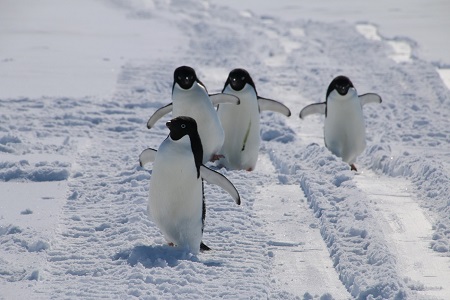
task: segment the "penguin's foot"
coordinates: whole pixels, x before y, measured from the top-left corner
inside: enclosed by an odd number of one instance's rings
[[[220,154],[216,154],[212,155],[212,156],[210,160],[212,162],[214,162],[220,159],[225,157],[224,155]]]
[[[201,242],[200,246],[200,250],[203,251],[208,251],[212,249],[206,245],[202,242]]]
[[[253,168],[249,167],[251,168],[248,168],[245,170],[250,172],[253,171]]]
[[[175,247],[174,243],[170,242],[167,244],[171,247]]]
[[[353,164],[349,165],[351,166],[351,171],[355,171],[356,173],[357,169],[356,166]]]

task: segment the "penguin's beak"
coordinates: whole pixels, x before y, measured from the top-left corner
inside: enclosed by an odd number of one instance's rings
[[[339,94],[343,96],[347,94],[348,90],[349,87],[347,86],[337,86],[337,90]]]
[[[166,127],[168,127],[170,131],[172,125],[171,121],[167,121],[169,122],[166,122]]]

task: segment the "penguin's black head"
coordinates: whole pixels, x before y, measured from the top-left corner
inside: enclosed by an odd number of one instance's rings
[[[328,98],[329,94],[334,90],[336,90],[340,95],[345,96],[348,92],[349,89],[354,87],[352,83],[348,77],[344,76],[341,75],[333,79],[328,88],[326,98]]]
[[[190,89],[197,80],[198,80],[194,69],[188,66],[182,66],[177,68],[174,72],[174,84],[178,83],[181,88],[186,89]]]
[[[255,90],[256,93],[256,90],[255,85],[251,77],[248,72],[244,69],[238,69],[235,69],[230,72],[227,80],[225,83],[224,90],[228,84],[229,85],[230,85],[233,90],[238,91],[242,90],[245,86],[247,84],[251,85]]]
[[[166,125],[170,131],[169,135],[171,139],[175,141],[180,139],[187,135],[189,136],[191,145],[191,149],[193,154],[196,167],[197,171],[197,178],[200,178],[200,167],[202,163],[203,155],[203,150],[201,140],[198,133],[197,128],[197,123],[193,118],[185,116],[179,116],[167,122]]]
[[[185,116],[181,116],[173,119],[167,122],[166,125],[169,128],[170,132],[169,134],[173,141],[174,140],[178,140],[187,135],[191,136],[196,134],[198,135],[197,127],[197,123],[196,122],[193,118]]]

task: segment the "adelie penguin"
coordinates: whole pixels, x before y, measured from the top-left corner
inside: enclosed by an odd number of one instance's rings
[[[239,98],[221,93],[217,94],[208,94],[207,90],[203,83],[198,79],[194,69],[188,66],[180,66],[174,72],[174,77],[172,89],[172,100],[173,102],[157,110],[150,118],[147,123],[149,130],[162,117],[172,111],[172,117],[183,116],[189,116],[196,120],[198,127],[198,131],[203,143],[203,155],[202,162],[213,161],[217,160],[221,156],[219,152],[224,141],[224,132],[216,112],[215,107],[220,103],[231,103],[234,105],[239,104]]]
[[[302,119],[311,114],[325,114],[324,133],[325,146],[335,155],[341,158],[351,166],[351,170],[357,171],[354,163],[358,155],[362,153],[366,146],[366,141],[365,126],[362,108],[365,104],[372,103],[381,103],[382,99],[378,94],[372,93],[363,94],[358,96],[357,92],[349,78],[345,76],[337,76],[330,84],[327,90],[326,97],[326,102],[312,104],[303,108],[300,113],[300,118]]]
[[[290,110],[280,102],[258,96],[254,83],[249,73],[243,69],[235,69],[230,72],[223,89],[222,93],[234,95],[240,99],[240,105],[219,104],[217,112],[225,133],[225,139],[220,153],[225,156],[220,159],[219,163],[229,169],[242,169],[250,171],[254,170],[256,165],[261,141],[260,132],[260,112],[267,110],[281,113],[286,116],[291,116]]]
[[[208,168],[202,164],[203,151],[201,139],[198,133],[196,121],[190,117],[180,116],[166,123],[170,131],[169,135],[162,143],[157,151],[150,148],[143,151],[139,158],[141,166],[153,161],[153,168],[150,183],[149,193],[148,212],[163,234],[169,245],[176,246],[196,255],[200,250],[210,250],[202,241],[202,237],[206,211],[203,190],[203,179],[210,183],[218,185],[228,192],[238,205],[240,204],[240,196],[233,184],[223,175]]]

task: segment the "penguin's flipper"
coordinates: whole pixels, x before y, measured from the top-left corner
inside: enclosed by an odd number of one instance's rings
[[[216,94],[210,94],[209,96],[212,103],[215,107],[222,103],[227,103],[239,105],[240,103],[240,99],[236,96],[230,94],[222,93],[218,93]]]
[[[263,111],[271,111],[278,112],[288,117],[291,116],[291,112],[290,112],[289,108],[280,102],[275,100],[265,98],[258,96],[258,103],[260,112]]]
[[[372,103],[380,103],[382,102],[382,98],[377,94],[373,93],[366,93],[368,94],[359,95],[360,103],[361,101],[361,106],[364,106],[365,104]]]
[[[325,114],[326,110],[326,103],[324,102],[320,103],[317,103],[311,104],[307,106],[302,109],[299,115],[300,118],[303,119],[307,116],[313,114]]]
[[[172,111],[173,107],[173,104],[171,103],[167,105],[158,109],[150,118],[147,123],[147,127],[148,129],[152,128],[155,123],[161,118],[165,115]]]
[[[144,150],[143,150],[139,156],[139,158],[140,166],[142,167],[146,164],[152,162],[154,162],[156,156],[157,150],[156,150],[152,148],[148,148]]]
[[[235,200],[236,204],[240,205],[241,201],[240,200],[240,196],[237,190],[231,182],[223,175],[217,172],[210,169],[203,165],[201,165],[200,168],[200,173],[201,177],[209,183],[218,185],[219,186],[229,193],[231,197]]]

